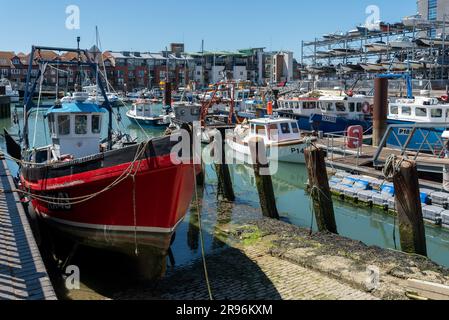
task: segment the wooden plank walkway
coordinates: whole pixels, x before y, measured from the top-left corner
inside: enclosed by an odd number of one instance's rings
[[[333,145],[328,145],[328,140],[325,138],[317,141],[315,145],[328,151],[331,156],[333,155],[332,161],[350,165],[357,165],[363,166],[372,161],[378,149],[379,148],[364,144],[361,148],[361,155],[357,158],[357,149],[351,150],[344,146],[345,142],[344,138],[334,138]],[[416,152],[410,151],[405,153],[409,159],[416,161],[417,165],[437,172],[442,171],[442,168],[449,165],[449,159],[433,156],[435,155],[421,153],[416,157]],[[384,147],[381,152],[378,161],[381,162],[385,162],[389,156],[393,154],[400,157],[401,155],[401,150],[392,148]],[[360,162],[357,164],[356,161]]]
[[[56,300],[57,298],[45,267],[25,212],[16,193],[10,192],[15,188],[13,180],[9,171],[5,160],[1,160],[0,167],[0,280],[0,300]]]

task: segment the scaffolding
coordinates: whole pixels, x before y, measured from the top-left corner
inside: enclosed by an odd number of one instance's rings
[[[446,30],[449,31],[449,21],[428,21],[424,24],[415,23],[411,26],[407,26],[402,23],[386,24],[379,31],[355,30],[342,34],[332,34],[309,42],[301,41],[301,62],[303,74],[319,75],[323,78],[332,79],[349,79],[361,76],[367,79],[374,78],[376,73],[406,71],[410,73],[414,79],[447,80],[449,75],[449,62],[447,58],[449,46]],[[390,45],[401,37],[409,39],[410,47],[399,47]],[[380,65],[381,62],[388,65],[382,70],[368,70],[360,67],[364,64]],[[370,46],[385,43],[384,50],[373,50]],[[433,42],[430,36],[437,30],[441,31],[441,38],[433,38]],[[401,63],[403,68],[399,70],[395,68],[395,62]],[[352,66],[359,67],[352,70],[347,70]]]

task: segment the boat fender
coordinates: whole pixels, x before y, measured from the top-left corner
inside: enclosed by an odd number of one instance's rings
[[[443,168],[443,187],[444,191],[449,192],[449,166],[447,165],[446,164]],[[447,141],[445,147],[445,159],[449,159],[449,141]]]
[[[445,102],[448,102],[449,100],[449,96],[447,95],[443,95],[442,97],[441,95],[441,100]]]
[[[369,103],[370,102],[365,102],[364,101],[362,110],[364,114],[370,114],[371,112],[371,107]]]
[[[354,93],[353,90],[349,90],[349,92],[348,90],[346,94],[348,95],[346,96],[353,97]]]

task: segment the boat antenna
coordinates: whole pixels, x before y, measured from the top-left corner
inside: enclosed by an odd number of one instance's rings
[[[82,86],[81,73],[81,59],[80,42],[81,39],[78,35],[77,39],[77,43],[78,61],[78,68],[77,72],[78,80],[78,90],[82,91],[81,90]],[[77,91],[76,88],[75,91]]]

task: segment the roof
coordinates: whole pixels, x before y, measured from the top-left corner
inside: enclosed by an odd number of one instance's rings
[[[262,125],[270,124],[289,123],[296,123],[297,121],[292,119],[282,118],[260,118],[258,119],[254,119],[249,121],[250,123],[255,124],[264,124]]]
[[[347,96],[323,96],[318,99],[321,101],[343,101],[347,99]]]
[[[12,66],[11,60],[15,55],[15,53],[14,52],[6,51],[0,51],[0,66],[8,66],[6,67]]]
[[[35,55],[37,58],[41,58],[47,60],[54,60],[60,56],[55,52],[54,51],[42,50],[38,50]]]
[[[70,103],[64,103],[61,107],[57,107],[55,106],[51,108],[47,111],[47,116],[48,114],[61,113],[103,113],[107,111],[96,104],[92,103],[82,103],[72,102]]]
[[[202,52],[196,52],[189,54],[194,57],[207,56],[224,56],[228,57],[232,56],[243,57],[247,56],[243,53],[239,52],[221,51],[205,51],[204,53]]]

